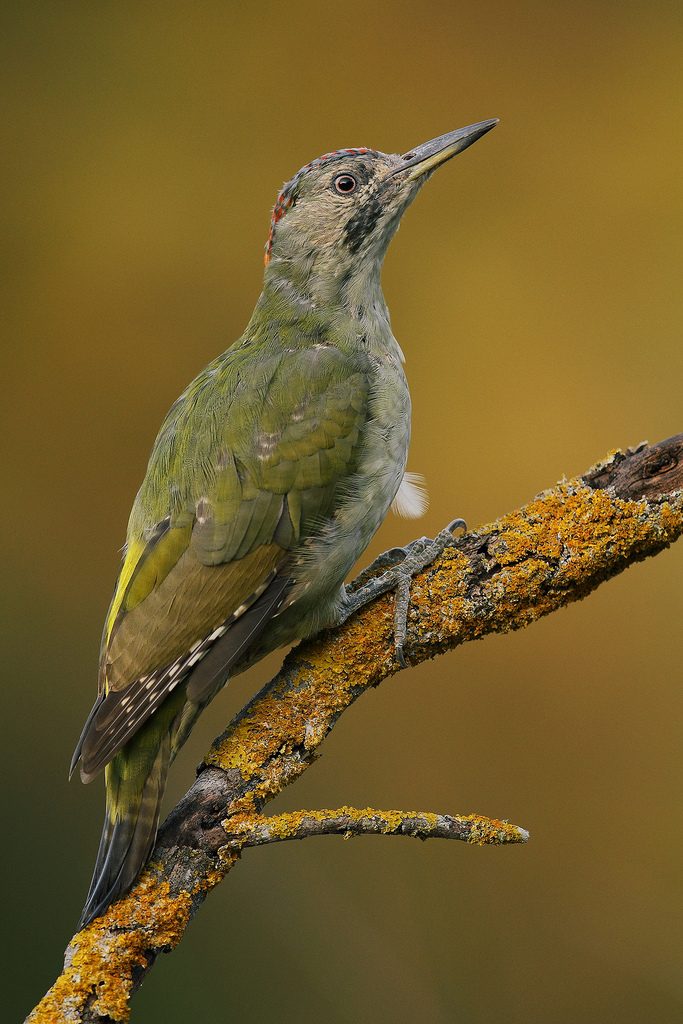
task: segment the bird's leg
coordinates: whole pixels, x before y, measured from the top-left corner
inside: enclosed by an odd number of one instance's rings
[[[380,555],[361,574],[358,581],[346,588],[344,603],[338,625],[342,624],[353,614],[376,598],[390,591],[395,591],[394,626],[394,641],[397,660],[402,667],[406,667],[403,648],[407,633],[407,620],[410,598],[411,579],[418,573],[429,566],[454,540],[453,534],[457,530],[467,531],[466,523],[461,519],[455,519],[433,539],[424,537],[414,541],[402,548],[393,548]],[[383,569],[379,576],[374,574]]]

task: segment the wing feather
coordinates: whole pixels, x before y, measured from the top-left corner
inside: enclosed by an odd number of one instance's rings
[[[170,664],[159,670],[140,677],[122,691],[112,691],[97,703],[93,711],[80,753],[82,761],[81,774],[84,781],[90,781],[119,751],[176,688],[190,677],[188,699],[198,703],[210,695],[210,687],[217,676],[228,671],[284,601],[290,582],[286,574],[279,576],[275,570],[270,576],[228,619]],[[214,655],[207,665],[207,671],[199,673],[200,664],[210,655]]]
[[[289,553],[333,515],[344,495],[344,483],[356,468],[369,401],[367,354],[347,355],[333,345],[317,344],[311,348],[279,348],[256,364],[244,345],[230,350],[204,371],[173,406],[159,434],[131,516],[126,555],[104,630],[100,671],[100,697],[87,723],[74,758],[81,756],[83,777],[89,778],[105,765],[182,682],[195,700],[205,700],[212,683],[249,646],[280,606],[288,585],[286,567]]]

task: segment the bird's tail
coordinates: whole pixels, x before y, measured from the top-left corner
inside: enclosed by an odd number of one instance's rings
[[[171,733],[166,722],[162,736],[149,722],[113,759],[105,768],[106,792],[106,813],[93,877],[78,927],[84,927],[131,887],[151,852],[157,833],[161,803],[164,792],[171,755]]]

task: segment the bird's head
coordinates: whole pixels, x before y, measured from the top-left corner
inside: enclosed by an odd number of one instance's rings
[[[273,210],[265,257],[266,268],[283,272],[302,287],[308,283],[327,284],[330,289],[373,267],[378,269],[403,213],[423,184],[436,168],[467,148],[497,124],[496,118],[453,131],[421,145],[402,155],[384,153],[364,148],[338,150],[320,157],[303,167],[281,190]]]

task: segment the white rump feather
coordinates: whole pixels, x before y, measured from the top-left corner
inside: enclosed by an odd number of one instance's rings
[[[417,473],[405,472],[397,493],[391,505],[392,511],[399,516],[412,519],[421,517],[427,511],[429,500],[424,475]]]

